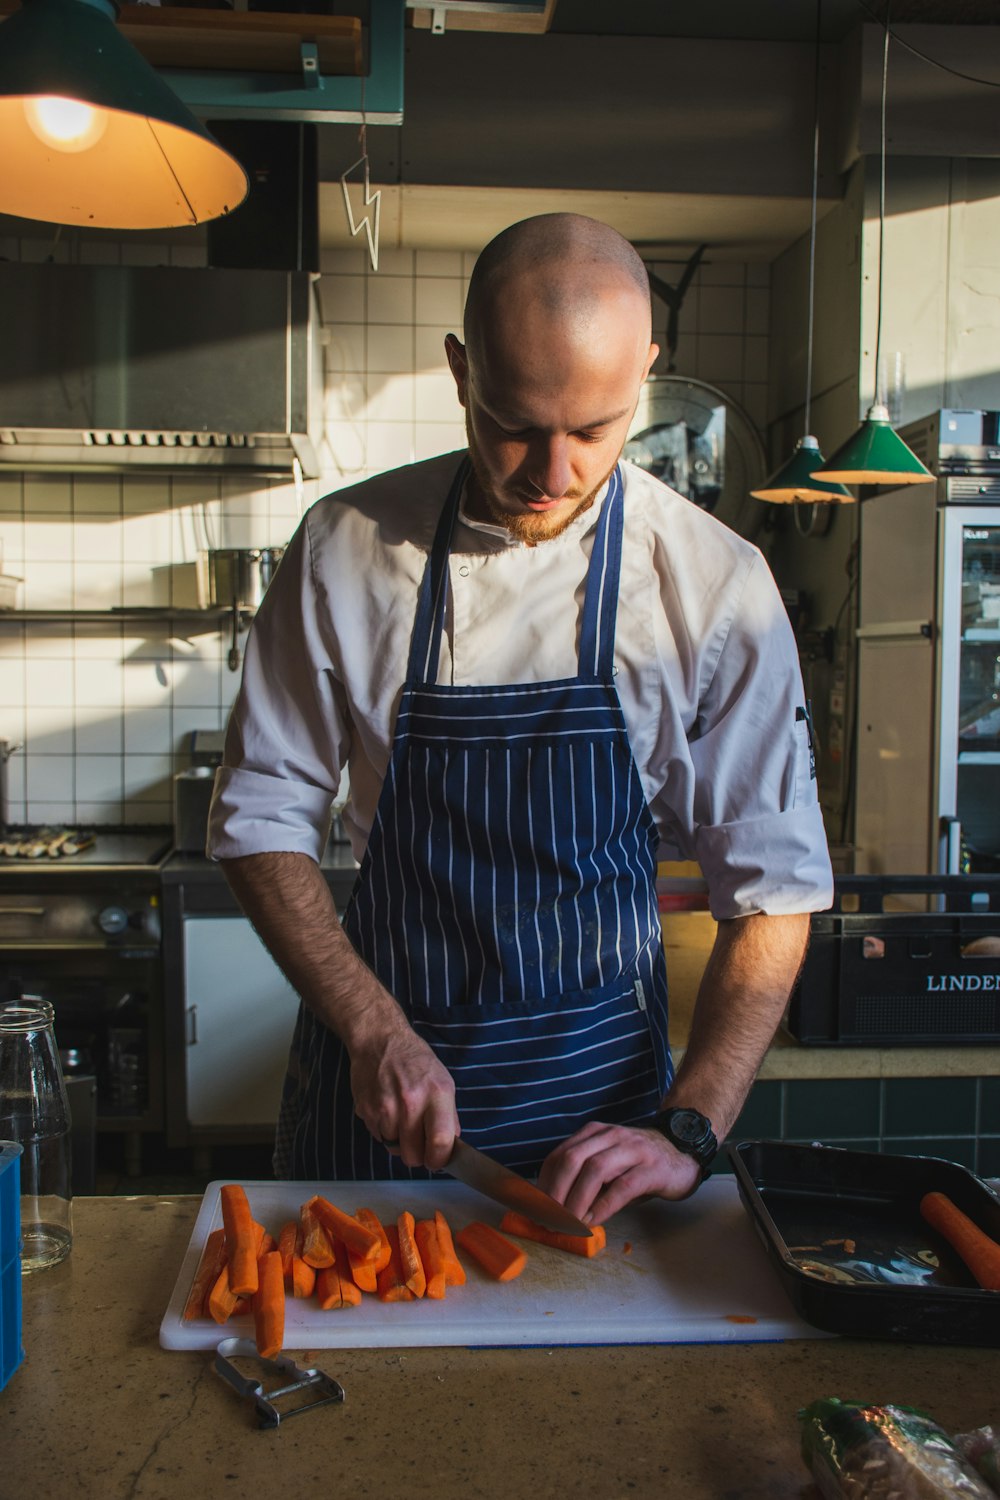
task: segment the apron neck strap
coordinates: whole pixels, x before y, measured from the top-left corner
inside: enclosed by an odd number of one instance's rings
[[[610,478],[598,523],[588,573],[580,634],[578,675],[585,680],[612,681],[613,659],[623,533],[623,487],[620,468],[616,466]],[[437,681],[448,586],[448,561],[463,488],[471,466],[466,455],[455,474],[437,526],[431,552],[421,583],[408,663],[407,680],[412,686]]]

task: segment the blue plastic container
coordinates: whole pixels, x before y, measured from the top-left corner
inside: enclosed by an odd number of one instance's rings
[[[16,1142],[0,1142],[0,1390],[4,1387],[23,1360],[22,1333],[20,1239],[20,1163],[21,1147]]]

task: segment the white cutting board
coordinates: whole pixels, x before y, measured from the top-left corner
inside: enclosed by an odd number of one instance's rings
[[[449,1288],[445,1299],[384,1304],[370,1294],[355,1308],[325,1312],[312,1300],[287,1299],[284,1347],[290,1350],[353,1347],[562,1345],[756,1341],[826,1337],[797,1316],[760,1244],[731,1177],[710,1178],[693,1198],[675,1205],[656,1200],[624,1210],[607,1227],[607,1248],[591,1260],[521,1240],[529,1259],[521,1276],[508,1284],[492,1281],[459,1249],[468,1277],[466,1286]],[[498,1226],[503,1211],[464,1185],[449,1180],[315,1183],[250,1181],[244,1183],[254,1217],[275,1235],[313,1193],[320,1192],[349,1214],[368,1206],[389,1224],[406,1208],[418,1219],[441,1209],[455,1233],[473,1218]],[[242,1317],[221,1326],[209,1320],[182,1321],[183,1307],[208,1234],[222,1224],[218,1181],[208,1185],[160,1332],[160,1343],[166,1349],[214,1349],[224,1337],[253,1337],[252,1318]]]

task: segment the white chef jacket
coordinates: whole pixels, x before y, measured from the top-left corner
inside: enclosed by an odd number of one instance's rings
[[[822,910],[833,901],[832,875],[815,779],[805,702],[793,632],[772,576],[759,550],[643,470],[623,460],[624,534],[615,647],[615,682],[643,788],[662,841],[658,857],[696,859],[704,873],[715,918]],[[208,853],[218,859],[275,851],[301,852],[319,861],[326,841],[331,809],[346,769],[350,793],[342,816],[356,859],[363,854],[390,756],[421,578],[451,479],[463,455],[455,452],[388,473],[325,497],[311,507],[298,528],[260,607],[247,642],[242,682],[231,716],[210,815]],[[455,686],[544,681],[576,676],[579,617],[602,495],[559,536],[532,547],[459,511],[450,558],[450,591],[437,681]]]

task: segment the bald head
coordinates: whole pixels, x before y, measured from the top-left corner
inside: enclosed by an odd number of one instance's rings
[[[601,302],[614,295],[638,318],[639,333],[648,346],[650,335],[650,287],[644,264],[632,245],[610,226],[588,217],[569,213],[552,213],[520,221],[501,232],[482,251],[473,270],[465,310],[464,333],[471,360],[475,361],[492,325],[516,304],[523,315],[533,314],[583,330],[594,321]]]

